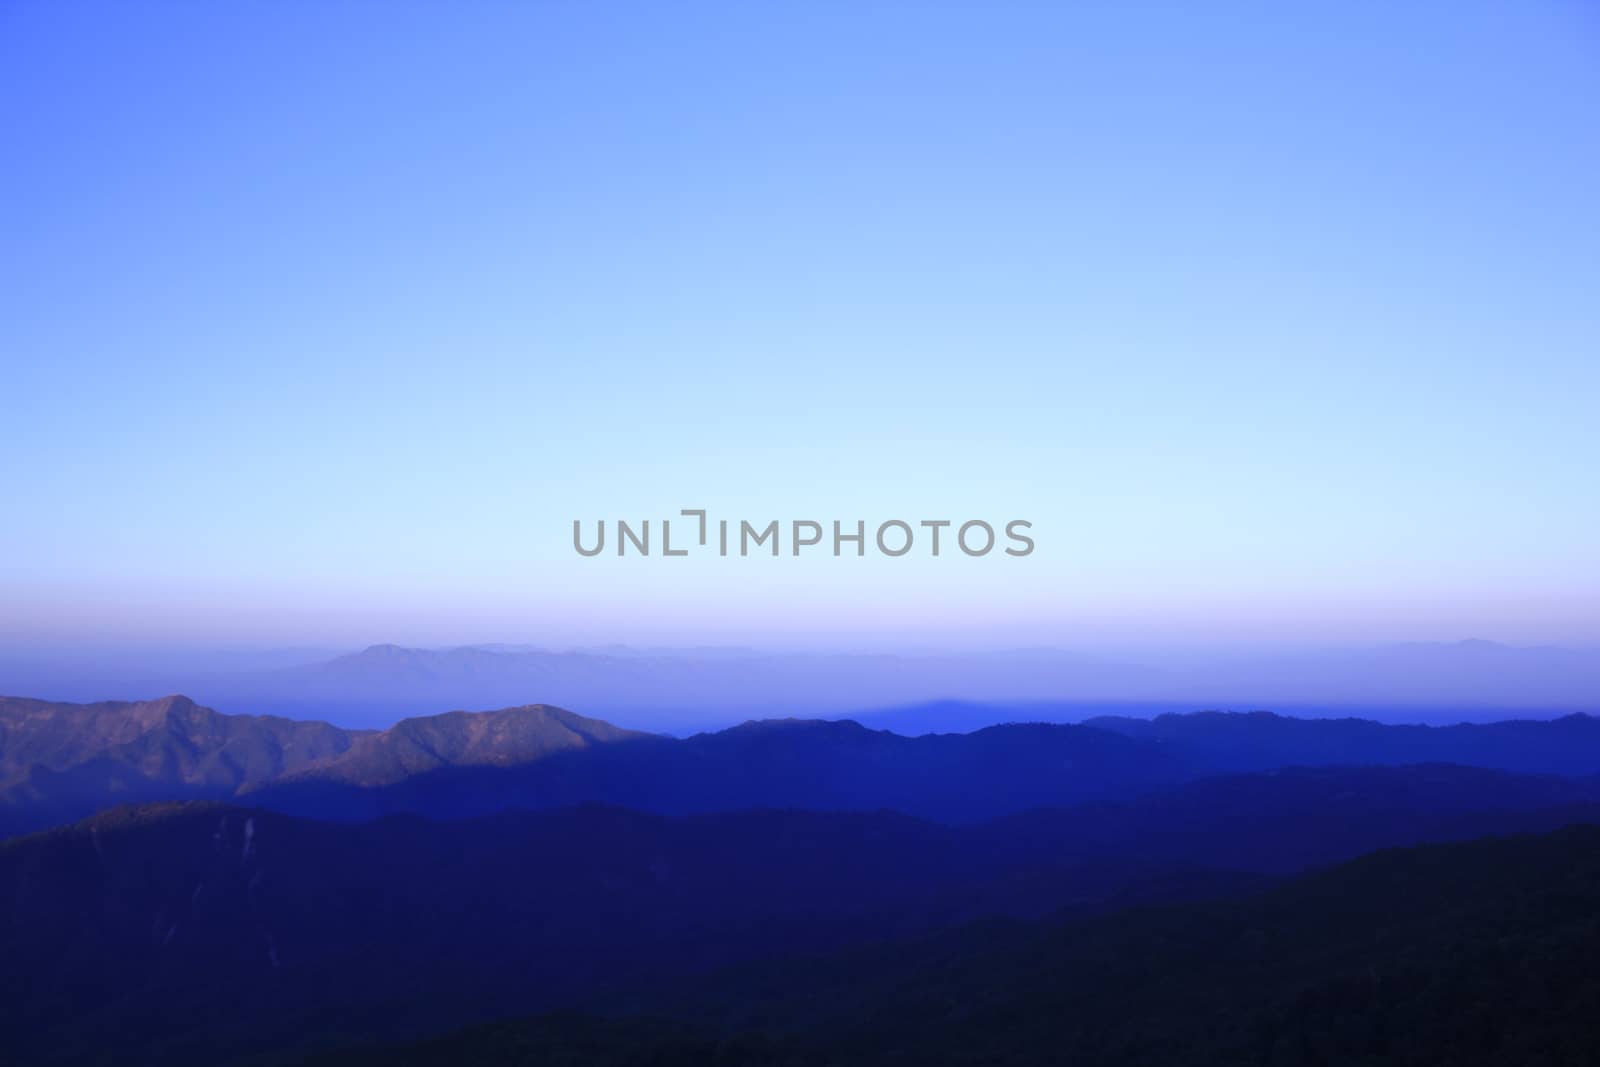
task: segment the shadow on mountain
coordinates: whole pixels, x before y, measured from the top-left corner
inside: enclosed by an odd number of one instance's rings
[[[1136,909],[1075,921],[978,924],[905,943],[741,968],[690,988],[614,1006],[653,1014],[618,1018],[567,1014],[485,1026],[408,1047],[341,1051],[315,1064],[433,1066],[462,1063],[767,1067],[978,1064],[1025,1067],[1045,1062],[1111,1067],[1372,1064],[1554,1067],[1595,1062],[1600,1053],[1600,988],[1591,963],[1600,944],[1600,828],[1585,825],[1545,834],[1385,851],[1305,877],[1265,894],[1195,905]]]
[[[1194,764],[1215,772],[1260,770],[1277,766],[1329,764],[1398,764],[1442,762],[1485,767],[1521,773],[1581,775],[1600,774],[1600,718],[1580,713],[1547,720],[1517,719],[1488,723],[1462,723],[1448,726],[1394,725],[1356,718],[1298,718],[1265,712],[1243,713],[1203,712],[1188,714],[1163,714],[1151,719],[1105,716],[1084,720],[1084,725],[1183,752]]]
[[[640,733],[543,705],[408,718],[382,731],[348,731],[323,723],[220,714],[179,696],[149,702],[67,705],[0,697],[0,833],[12,834],[56,825],[126,801],[235,797],[275,810],[323,818],[366,819],[404,811],[451,818],[597,802],[672,815],[778,806],[830,811],[891,809],[945,822],[970,822],[1047,806],[1123,800],[1215,774],[1260,771],[1284,766],[1391,765],[1444,762],[1532,774],[1600,775],[1600,720],[1585,716],[1445,727],[1393,726],[1355,719],[1294,719],[1265,713],[1164,715],[1152,720],[1104,717],[1079,725],[1008,723],[961,734],[901,735],[848,721],[768,720],[683,739]]]
[[[372,789],[312,774],[264,785],[245,796],[250,803],[286,812],[325,818],[362,819],[398,812],[418,812],[445,818],[469,817],[507,809],[538,809],[596,802],[667,814],[686,814],[754,808],[802,808],[826,811],[891,809],[941,821],[972,821],[1027,809],[1133,795],[1181,781],[1192,774],[1183,759],[1153,744],[1079,726],[1015,725],[994,727],[966,735],[933,735],[909,738],[845,721],[783,720],[752,723],[683,740],[649,736],[545,756],[536,762],[502,767],[444,767]]]
[[[213,804],[120,809],[75,826],[0,844],[0,901],[4,901],[0,1053],[19,1063],[48,1051],[57,1062],[97,1062],[113,1047],[124,1062],[216,1063],[244,1053],[418,1036],[468,1022],[581,1004],[623,1003],[625,993],[735,965],[912,938],[981,918],[1090,915],[1133,903],[1238,894],[1300,867],[1337,862],[1373,848],[1553,827],[1600,817],[1596,783],[1430,765],[1416,768],[1315,769],[1202,781],[1135,801],[1027,813],[977,824],[945,825],[890,812],[830,813],[767,810],[675,817],[590,806],[443,823],[406,815],[366,824],[330,823]]]

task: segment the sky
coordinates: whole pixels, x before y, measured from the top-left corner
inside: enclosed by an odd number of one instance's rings
[[[1582,2],[1401,4],[120,4],[13,2],[0,7],[0,377],[6,421],[0,453],[0,647],[446,644],[476,642],[828,645],[1364,642],[1467,639],[1600,643],[1600,418],[1600,15]],[[571,523],[670,518],[685,507],[736,520],[1029,520],[1037,547],[1030,556],[580,558]]]

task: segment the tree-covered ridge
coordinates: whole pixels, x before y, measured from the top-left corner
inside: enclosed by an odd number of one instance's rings
[[[1160,1065],[1521,1065],[1561,1067],[1600,1059],[1600,980],[1591,964],[1600,945],[1600,826],[1580,826],[1553,833],[1385,851],[1312,875],[1262,895],[1186,906],[1142,908],[1066,923],[984,923],[917,942],[743,969],[693,992],[650,1002],[653,1015],[623,1018],[564,1015],[491,1025],[411,1046],[342,1051],[316,1063],[429,1067],[466,1062],[524,1065],[795,1067],[802,1065]]]

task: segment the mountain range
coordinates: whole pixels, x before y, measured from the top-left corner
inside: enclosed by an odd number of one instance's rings
[[[769,719],[681,738],[630,730],[544,704],[408,718],[382,730],[219,712],[176,695],[152,701],[78,705],[0,698],[0,926],[0,1061],[22,1063],[292,1064],[333,1049],[357,1062],[704,1063],[1026,1062],[1047,1046],[1082,1062],[1380,1062],[1400,1038],[1352,1028],[1340,1003],[1427,1035],[1417,1049],[1458,1049],[1443,1020],[1481,994],[1581,1003],[1564,937],[1594,941],[1587,836],[1570,833],[1541,844],[1434,851],[1419,847],[1600,823],[1600,719],[1583,716],[1432,727],[1218,712],[991,725],[973,732],[908,736],[846,720]],[[1488,1040],[1519,1055],[1584,1039],[1542,1003],[1492,1012]],[[1493,872],[1486,856],[1514,862],[1528,848],[1528,872]],[[1515,975],[1490,958],[1507,944]],[[1522,875],[1555,877],[1549,893]],[[1363,981],[1383,988],[1381,1011]]]
[[[354,730],[278,717],[225,715],[173,695],[156,701],[75,705],[0,697],[0,833],[19,833],[81,818],[107,806],[135,801],[240,798],[262,808],[325,818],[362,819],[403,811],[451,818],[597,802],[671,815],[765,807],[830,811],[891,809],[941,821],[972,821],[1048,806],[1125,799],[1207,776],[1299,765],[1391,765],[1442,762],[1533,774],[1600,775],[1600,720],[1581,714],[1556,719],[1437,727],[1388,725],[1362,720],[1304,720],[1263,713],[1200,713],[1143,720],[1103,716],[1078,724],[1012,723],[961,734],[909,737],[848,721],[764,720],[682,739],[633,731],[545,705],[407,718],[384,730]]]
[[[972,729],[1009,719],[1073,721],[1123,705],[1137,715],[1199,708],[1274,709],[1302,714],[1352,714],[1415,721],[1452,721],[1600,709],[1600,649],[1523,647],[1471,640],[1194,658],[1151,650],[1110,656],[1050,648],[880,653],[775,652],[730,648],[639,649],[622,646],[559,650],[500,644],[435,649],[380,645],[339,655],[315,650],[256,655],[150,654],[132,661],[58,653],[0,662],[0,692],[30,692],[78,702],[132,692],[188,692],[207,704],[251,713],[327,719],[348,725],[386,726],[400,716],[425,714],[444,708],[487,709],[525,704],[532,698],[640,727],[681,734],[723,726],[753,717],[848,717],[905,733]],[[980,702],[995,709],[952,721],[949,702]]]
[[[386,786],[440,768],[494,767],[530,763],[553,753],[648,736],[555,708],[536,706],[473,714],[460,712],[403,720],[386,730],[345,730],[327,723],[277,717],[221,714],[178,695],[155,700],[77,705],[0,697],[0,832],[71,822],[105,805],[139,800],[229,797],[267,783],[307,780],[360,787]]]
[[[1379,849],[1600,821],[1600,781],[1518,776],[1472,768],[1434,766],[1306,769],[1201,780],[1132,801],[1047,809],[956,827],[889,812],[740,811],[671,818],[596,805],[445,821],[402,815],[362,824],[311,820],[211,801],[119,808],[78,824],[0,843],[0,1054],[11,1062],[99,1062],[110,1047],[123,1062],[218,1063],[257,1053],[423,1036],[460,1024],[538,1011],[629,1004],[723,968],[917,938],[977,921],[1083,918],[1129,907],[1253,893],[1284,876]],[[791,981],[785,968],[762,984]]]
[[[1383,851],[1304,876],[1266,892],[1184,904],[1133,907],[1110,914],[968,925],[915,940],[750,965],[634,999],[596,1003],[588,1010],[491,1023],[418,1043],[344,1049],[308,1060],[315,1067],[437,1067],[470,1062],[526,1067],[581,1063],[588,1067],[683,1067],[713,1063],[723,1067],[878,1067],[889,1064],[1008,1067],[1067,1062],[1082,1067],[1307,1067],[1338,1064],[1563,1067],[1592,1061],[1600,1040],[1600,989],[1591,966],[1600,941],[1600,827],[1590,825],[1548,833]]]

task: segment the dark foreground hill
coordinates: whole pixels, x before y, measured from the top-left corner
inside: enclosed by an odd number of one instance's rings
[[[114,1048],[120,1062],[215,1064],[248,1050],[425,1033],[463,1022],[533,1011],[754,958],[903,936],[988,914],[1043,914],[1067,902],[1083,906],[1123,894],[1183,895],[1231,890],[1256,880],[1112,856],[1090,863],[1060,860],[1005,830],[947,827],[891,813],[746,812],[673,819],[596,806],[447,823],[400,816],[365,825],[326,823],[203,802],[111,811],[82,824],[0,844],[0,1062],[99,1062]]]
[[[1600,816],[1596,783],[1430,765],[1416,768],[1319,769],[1201,781],[1137,801],[1029,813],[976,825],[946,826],[892,813],[745,812],[671,818],[595,806],[440,823],[406,815],[365,824],[319,822],[210,803],[120,809],[75,826],[0,844],[0,1062],[97,1062],[113,1047],[120,1062],[219,1063],[249,1052],[418,1035],[471,1021],[613,999],[625,989],[677,982],[720,966],[914,936],[983,917],[1090,913],[1138,901],[1188,899],[1244,891],[1274,876],[1386,846],[1559,826]]]
[[[1547,834],[1386,851],[1307,876],[1263,895],[1186,906],[1132,909],[1077,921],[979,924],[908,943],[740,969],[694,988],[628,1005],[650,1009],[648,1016],[561,1015],[490,1025],[406,1047],[340,1051],[317,1064],[441,1067],[453,1064],[748,1067],[1073,1064],[1077,1067],[1209,1067],[1219,1064],[1289,1067],[1357,1064],[1552,1067],[1600,1062],[1600,982],[1592,963],[1600,947],[1600,828],[1585,825]]]

